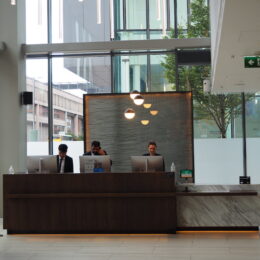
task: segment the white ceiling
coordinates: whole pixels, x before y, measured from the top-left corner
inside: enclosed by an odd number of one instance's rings
[[[219,12],[216,16],[220,21],[213,21],[217,23],[214,34],[211,39],[214,40],[212,51],[212,92],[218,93],[229,92],[255,92],[260,91],[260,68],[244,68],[244,56],[253,56],[258,54],[260,57],[260,0],[211,0],[221,2],[219,10],[214,9]],[[215,10],[211,8],[211,14]]]

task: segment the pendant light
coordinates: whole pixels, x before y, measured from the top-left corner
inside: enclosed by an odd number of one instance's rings
[[[144,103],[144,99],[143,96],[141,96],[140,94],[138,95],[134,98],[134,103],[137,105],[142,105]]]
[[[135,111],[131,108],[129,108],[125,110],[124,115],[126,119],[130,119],[129,120],[134,118],[135,116]]]

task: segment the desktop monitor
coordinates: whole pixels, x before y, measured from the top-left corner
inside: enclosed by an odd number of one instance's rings
[[[45,156],[34,155],[36,156],[27,156],[27,169],[29,173],[40,173],[41,169],[39,168],[41,168],[40,163],[40,158],[42,158]]]
[[[27,156],[27,169],[29,173],[40,173],[42,172],[41,165],[41,160],[45,158],[54,157],[51,155],[52,156],[48,155],[33,155],[31,156]]]
[[[131,156],[131,160],[132,170],[134,172],[147,172],[164,171],[164,161],[163,156]]]
[[[147,160],[148,156],[131,156],[131,161],[132,171],[135,172],[147,172]]]
[[[80,172],[83,173],[104,172],[110,172],[111,170],[111,163],[110,156],[108,155],[94,155],[92,156],[79,156],[80,166]]]
[[[57,167],[57,156],[55,155],[49,155],[51,156],[47,156],[43,158],[40,158],[41,170],[42,173],[56,173],[58,172]]]
[[[159,172],[157,171],[161,172],[165,170],[164,164],[164,160],[163,156],[146,156],[148,157],[147,160],[147,171],[150,172],[156,172],[154,171]]]

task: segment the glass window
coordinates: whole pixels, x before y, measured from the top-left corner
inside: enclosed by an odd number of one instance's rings
[[[61,1],[55,0],[57,1],[52,1],[52,42],[55,43],[80,42],[105,41],[110,41],[110,8],[109,1],[100,0],[92,1],[65,0]]]
[[[146,29],[146,1],[144,0],[125,0],[126,2],[126,29]]]
[[[256,95],[251,94],[249,95],[245,95],[246,105],[246,138],[247,146],[247,175],[251,177],[251,183],[255,184],[259,184],[260,182],[260,173],[259,156],[260,134],[260,97],[257,92]]]
[[[48,42],[47,21],[47,0],[26,0],[26,43],[29,44],[35,44],[46,43]]]
[[[47,59],[28,59],[26,62],[26,90],[33,93],[33,105],[27,105],[27,155],[44,155],[48,154],[48,92],[48,88]]]
[[[124,28],[124,18],[123,5],[123,1],[125,0],[116,0],[114,1],[115,5],[114,7],[115,13],[115,25],[118,30],[123,30]]]
[[[65,142],[69,146],[68,154],[74,158],[74,171],[79,173],[79,155],[83,155],[83,94],[92,93],[111,93],[111,73],[110,56],[89,57],[69,57],[53,58],[53,83],[53,107],[54,111],[53,122],[53,145],[54,153],[57,153],[58,145]]]
[[[228,94],[212,95],[208,93],[204,93],[202,85],[204,79],[210,72],[209,66],[179,66],[179,80],[180,90],[193,90],[193,108],[194,130],[194,147],[195,169],[195,180],[196,184],[207,184],[211,183],[226,184],[237,184],[239,180],[239,176],[243,176],[243,140],[237,131],[241,126],[241,124],[234,124],[234,121],[241,121],[241,106],[242,102],[240,94]]]
[[[117,40],[146,40],[147,38],[147,34],[145,30],[141,30],[137,31],[125,31],[117,32]],[[158,34],[161,35],[161,33]],[[156,39],[158,39],[157,37]]]
[[[164,67],[163,67],[161,63],[165,61],[165,55],[151,55],[150,58],[151,78],[151,91],[154,92],[158,92],[173,91],[174,89],[173,85],[172,84],[168,82],[165,72],[166,72]]]
[[[170,16],[170,27],[171,29],[175,28],[175,11],[174,0],[169,0]]]
[[[150,19],[150,29],[162,29],[165,21],[166,14],[166,10],[164,2],[166,0],[150,0],[149,3],[149,7],[150,11],[149,15]]]
[[[188,8],[187,1],[185,0],[177,0],[177,24],[178,28],[187,30],[188,18]]]
[[[147,55],[127,55],[123,56],[114,56],[114,68],[115,73],[114,74],[115,92],[123,93],[126,92],[130,92],[133,90],[137,90],[141,92],[146,92],[148,88],[147,83]]]

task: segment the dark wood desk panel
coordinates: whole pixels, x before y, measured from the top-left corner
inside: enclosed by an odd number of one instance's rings
[[[174,176],[166,173],[100,173],[96,174],[26,174],[4,175],[4,227],[9,233],[145,233],[175,233],[176,229],[176,210],[175,183]]]

